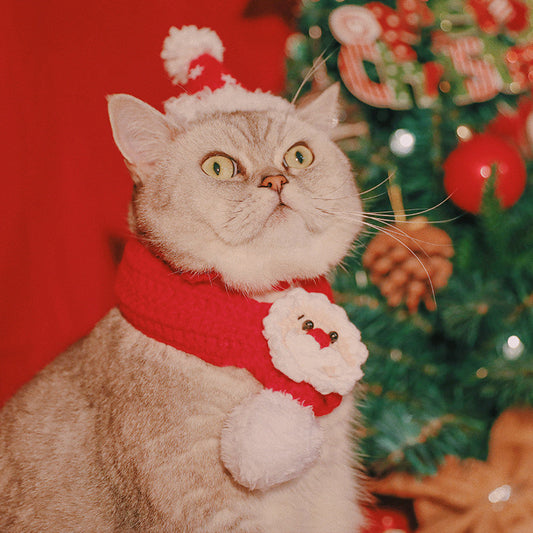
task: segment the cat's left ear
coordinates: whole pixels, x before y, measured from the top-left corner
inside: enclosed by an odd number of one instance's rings
[[[108,97],[108,109],[114,140],[125,159],[133,177],[142,180],[141,176],[150,175],[150,168],[165,155],[171,142],[175,130],[161,113],[142,101],[132,96],[124,94],[116,94]]]
[[[337,82],[329,87],[309,103],[305,102],[300,106],[297,107],[297,116],[301,119],[312,124],[316,127],[323,130],[330,131],[338,125],[339,117],[339,102],[340,84]]]

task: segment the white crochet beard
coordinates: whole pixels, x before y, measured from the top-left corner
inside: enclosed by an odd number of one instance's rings
[[[168,127],[172,132],[169,140],[155,147],[153,135],[146,150],[159,152],[156,161],[149,169],[150,175],[143,169],[142,186],[138,187],[132,206],[130,220],[133,231],[143,236],[176,270],[217,271],[230,287],[258,296],[280,281],[314,278],[327,273],[340,262],[348,251],[361,226],[361,206],[348,161],[324,131],[303,120],[295,109],[286,102],[271,95],[265,95],[266,109],[261,111],[207,112],[203,103],[201,118],[178,125],[179,115],[173,115]],[[221,182],[204,174],[200,164],[208,153],[224,153],[238,161],[244,170],[243,175],[232,181]],[[283,166],[283,156],[288,149],[303,141],[314,153],[314,161],[310,168],[294,171]],[[280,199],[275,191],[258,186],[263,176],[284,174],[290,182],[282,188],[281,199],[288,207],[278,208]],[[273,103],[273,99],[280,100],[279,110]],[[260,95],[253,93],[253,100],[257,102]],[[125,158],[131,162],[131,157],[123,151]],[[118,146],[120,134],[115,133]],[[147,129],[158,129],[148,124]]]
[[[348,365],[339,352],[332,346],[321,348],[317,342],[309,335],[302,335],[297,329],[287,332],[284,341],[287,357],[292,357],[291,367],[293,371],[289,377],[297,382],[306,381],[315,387],[321,394],[328,394],[334,392],[344,395],[351,391],[358,380],[362,378],[363,373],[359,365]],[[334,374],[328,376],[326,368],[334,370]]]
[[[344,395],[352,390],[356,382],[362,378],[363,374],[361,367],[368,355],[367,349],[361,342],[360,331],[351,323],[344,309],[329,302],[325,295],[316,293],[308,293],[300,287],[287,292],[273,304],[267,316],[263,321],[265,338],[267,339],[273,363],[275,367],[296,382],[308,382],[324,395],[334,392]],[[301,327],[306,320],[313,321],[313,327],[320,327],[326,334],[333,331],[337,332],[337,341],[321,349],[318,342]]]

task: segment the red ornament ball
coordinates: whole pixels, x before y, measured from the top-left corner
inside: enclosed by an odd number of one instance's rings
[[[487,181],[491,176],[493,165],[496,171],[495,194],[503,208],[507,208],[511,206],[519,199],[523,192],[526,184],[526,170],[524,162],[518,150],[501,138],[490,134],[478,134],[465,141],[460,143],[456,149],[450,153],[444,164],[444,186],[452,201],[463,210],[473,213],[479,213]]]

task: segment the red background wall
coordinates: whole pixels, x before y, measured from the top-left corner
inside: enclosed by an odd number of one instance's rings
[[[27,2],[4,0],[4,27],[0,33],[0,103],[2,110],[0,145],[2,149],[0,259],[0,404],[64,348],[89,331],[114,303],[113,288],[115,265],[112,243],[127,236],[126,215],[131,188],[129,177],[113,142],[107,117],[105,95],[120,92],[130,93],[162,110],[162,102],[175,93],[158,56],[169,27],[190,24],[211,27],[218,32],[226,48],[225,63],[244,85],[280,93],[284,85],[283,63],[285,40],[291,31],[281,18],[271,14],[250,20],[243,13],[250,0],[93,0],[89,2],[57,0]]]

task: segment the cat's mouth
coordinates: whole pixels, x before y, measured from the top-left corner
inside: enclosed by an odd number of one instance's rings
[[[273,219],[275,221],[281,221],[286,219],[289,213],[295,210],[289,205],[285,203],[280,199],[279,203],[273,210],[269,217],[268,216],[267,222]]]
[[[217,226],[215,231],[222,241],[231,246],[241,246],[256,240],[260,242],[286,242],[296,238],[300,243],[308,236],[323,232],[324,228],[323,222],[316,210],[310,204],[309,198],[302,194],[296,189],[287,187],[279,194],[257,198],[253,201],[249,201],[239,204],[235,210],[229,213],[225,223]]]
[[[324,228],[320,217],[315,209],[309,206],[309,201],[297,194],[290,194],[280,194],[279,202],[273,210],[268,220],[272,220],[279,223],[288,222],[291,218],[296,217],[304,226],[307,231],[311,234],[321,233]]]

